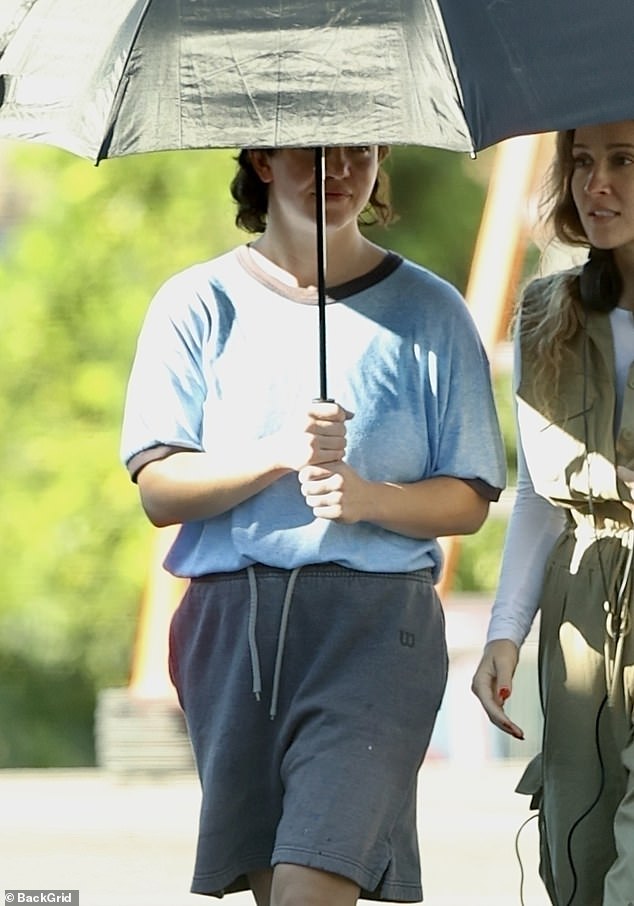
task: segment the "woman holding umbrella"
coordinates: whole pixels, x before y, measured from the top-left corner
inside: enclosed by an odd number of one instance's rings
[[[327,149],[325,175],[330,385],[337,401],[313,401],[317,354],[314,153],[303,149],[241,151],[232,190],[238,205],[237,222],[258,237],[253,242],[171,278],[155,295],[142,329],[127,394],[121,455],[138,486],[145,511],[156,526],[181,525],[165,568],[192,580],[170,626],[170,669],[187,719],[203,790],[193,892],[216,895],[251,888],[259,906],[348,906],[360,898],[418,901],[421,893],[415,814],[417,772],[427,749],[446,681],[447,661],[443,614],[434,587],[442,567],[438,536],[477,531],[505,482],[504,461],[485,354],[463,300],[454,288],[428,271],[368,241],[359,226],[371,214],[387,223],[391,214],[382,165],[387,149],[373,146]]]
[[[547,211],[557,237],[567,244],[591,249],[587,264],[532,281],[523,294],[516,321],[515,381],[519,432],[518,490],[505,545],[500,581],[482,659],[472,685],[494,725],[520,739],[523,732],[503,712],[511,690],[519,651],[539,607],[540,611],[539,681],[544,718],[542,752],[528,767],[517,791],[533,794],[533,805],[539,809],[541,845],[540,870],[552,903],[558,906],[627,906],[634,901],[634,636],[631,632],[634,530],[634,121],[582,127],[558,134]]]

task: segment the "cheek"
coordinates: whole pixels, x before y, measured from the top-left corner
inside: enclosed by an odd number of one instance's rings
[[[580,204],[583,194],[583,178],[582,173],[572,177],[570,185],[572,199],[577,208],[580,209],[581,205]]]

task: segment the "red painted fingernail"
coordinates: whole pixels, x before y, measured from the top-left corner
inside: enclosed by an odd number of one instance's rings
[[[501,687],[499,691],[499,694],[502,700],[505,701],[510,697],[510,690],[506,687]]]

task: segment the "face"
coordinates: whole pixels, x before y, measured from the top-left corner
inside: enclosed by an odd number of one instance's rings
[[[298,228],[305,227],[314,232],[316,195],[314,159],[314,149],[281,149],[272,154],[262,151],[251,152],[251,159],[260,179],[268,185],[268,223],[272,225],[286,223]],[[356,225],[358,216],[367,205],[377,177],[379,162],[379,152],[376,146],[330,148],[326,149],[325,185],[326,223],[329,230]]]
[[[634,120],[579,128],[575,132],[572,150],[573,164],[571,191],[583,227],[590,243],[598,249],[617,249],[630,245],[634,250]]]

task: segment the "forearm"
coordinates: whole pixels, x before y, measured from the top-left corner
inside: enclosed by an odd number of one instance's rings
[[[139,472],[138,483],[143,507],[150,521],[158,527],[211,518],[229,510],[263,490],[291,470],[281,465],[277,459],[272,444],[264,439],[246,449],[223,456],[204,452],[177,452],[163,459],[150,462]]]
[[[389,482],[373,482],[368,490],[366,520],[392,531],[414,538],[433,538],[474,533],[481,527],[488,513],[489,503],[466,483],[458,478],[440,476],[409,484]]]
[[[145,465],[137,476],[142,502],[148,517],[157,527],[212,518],[231,509],[260,492],[288,473],[297,472],[307,463],[317,464],[342,459],[346,446],[346,423],[353,415],[335,403],[313,402],[307,410],[296,413],[286,426],[274,433],[258,439],[250,438],[246,442],[234,440],[218,431],[218,446],[211,452],[180,451]]]
[[[521,645],[529,632],[537,610],[546,564],[555,543],[565,526],[565,511],[535,493],[520,446],[519,450],[517,491],[513,508],[507,529],[501,564],[499,581],[488,629],[487,640],[510,639],[517,645]]]

